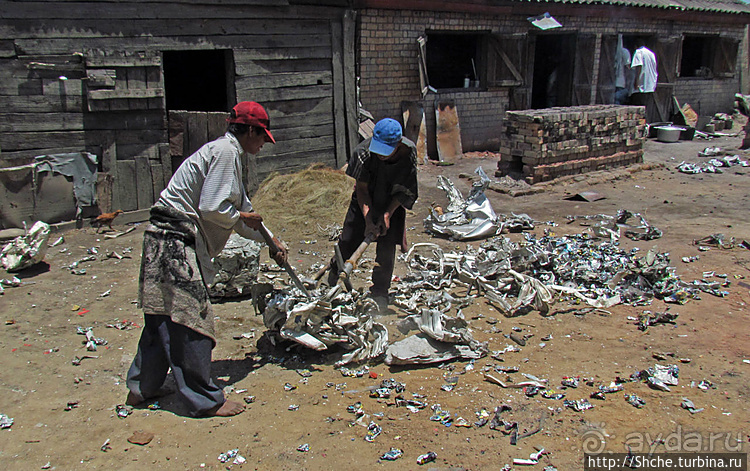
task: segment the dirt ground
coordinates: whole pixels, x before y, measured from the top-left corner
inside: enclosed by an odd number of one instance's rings
[[[750,241],[750,168],[733,167],[720,174],[686,175],[675,170],[680,161],[703,162],[698,151],[715,145],[748,159],[748,152],[736,151],[742,136],[664,144],[648,139],[644,161],[649,165],[589,174],[544,185],[541,192],[516,197],[488,190],[487,194],[497,214],[525,213],[537,221],[554,221],[556,235],[580,233],[586,228],[566,220],[569,215],[615,214],[619,208],[637,212],[665,233],[661,239],[644,242],[621,238],[621,248],[670,252],[671,265],[685,282],[700,279],[706,270],[728,275],[728,297],[705,296],[681,306],[657,300],[647,307],[615,306],[606,313],[571,314],[568,304],[558,304],[548,318],[536,312],[509,319],[481,300],[464,310],[476,339],[488,343],[489,350],[503,350],[514,326],[533,336],[521,352],[505,354],[504,366],[519,366],[520,373],[494,374],[501,379],[520,383],[525,372],[547,380],[559,392],[563,376],[593,377],[594,385],[565,390],[567,400],[588,398],[595,387],[658,364],[678,364],[680,384],[668,392],[651,389],[643,382],[625,383],[624,391],[606,395],[606,400],[589,399],[595,408],[578,413],[555,400],[525,396],[520,389],[505,389],[483,379],[483,368],[501,364],[489,356],[476,361],[471,368],[463,361],[417,367],[389,367],[379,361],[368,365],[376,377],[344,377],[327,357],[269,353],[263,349],[263,324],[246,298],[216,304],[218,344],[213,355],[214,375],[233,400],[256,396],[243,414],[232,418],[191,419],[184,416],[173,394],[159,400],[160,409],[137,409],[124,419],[117,416],[116,407],[126,399],[125,375],[136,349],[143,316],[134,305],[143,227],[110,240],[88,228],[51,235],[50,242],[63,235],[65,243],[50,249],[42,265],[21,274],[23,286],[6,289],[0,300],[0,353],[0,413],[15,419],[11,429],[0,430],[0,469],[251,469],[270,470],[417,469],[417,456],[432,450],[438,459],[420,468],[482,470],[499,469],[516,458],[527,458],[539,446],[548,451],[535,466],[513,467],[540,470],[551,464],[561,470],[582,469],[583,451],[683,451],[748,451],[750,376],[749,302],[750,252],[745,248],[699,250],[693,241],[715,233]],[[503,403],[513,407],[503,418],[519,422],[520,434],[541,430],[511,445],[509,436],[488,427],[447,426],[431,420],[428,408],[413,414],[389,400],[369,398],[369,389],[389,377],[406,384],[406,397],[414,393],[473,424],[482,408],[491,412]],[[455,166],[420,166],[420,198],[408,220],[410,243],[430,241],[451,249],[464,249],[468,244],[431,237],[421,225],[431,203],[446,204],[445,193],[436,187],[437,175],[444,174],[467,196],[471,182],[458,176],[482,166],[492,178],[497,156],[471,153]],[[290,245],[293,264],[301,274],[331,255],[333,246],[314,224],[281,228],[270,213],[265,222]],[[679,315],[675,325],[656,325],[643,332],[627,317],[668,310]],[[383,431],[372,443],[364,440],[367,431],[346,408],[358,402]],[[395,307],[377,320],[388,326],[391,342],[405,337],[394,325],[406,315]],[[78,327],[93,327],[94,335],[109,342],[88,353]],[[80,263],[87,273],[74,276],[67,267],[96,246],[96,260]],[[237,447],[246,464],[220,463],[218,455]],[[131,444],[127,440],[138,429],[155,434],[148,445]],[[592,202],[565,199],[582,191],[596,191],[606,198]],[[625,394],[639,395],[647,404],[638,410],[624,399]],[[379,460],[392,446],[404,451],[397,461]],[[693,414],[680,406],[685,396],[705,411]],[[441,389],[447,376],[459,376],[458,385],[450,392]],[[355,279],[355,286],[367,286],[366,272]],[[705,391],[695,386],[705,379],[714,385]],[[302,367],[313,372],[306,380],[296,371]],[[398,261],[395,275],[403,274],[407,268]],[[539,235],[550,226],[540,225],[531,232]],[[511,240],[521,240],[522,234],[509,234]],[[692,264],[680,259],[698,255]],[[105,257],[115,251],[123,259]],[[298,387],[287,392],[285,382]],[[307,443],[310,451],[296,450]]]

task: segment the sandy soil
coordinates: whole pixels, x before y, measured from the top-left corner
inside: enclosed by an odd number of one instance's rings
[[[666,144],[647,141],[645,160],[650,166],[595,173],[549,184],[539,193],[516,197],[488,190],[496,213],[526,213],[537,221],[556,221],[555,234],[580,233],[584,227],[567,223],[566,215],[614,214],[620,208],[640,213],[665,233],[661,239],[644,243],[622,238],[622,248],[639,247],[643,253],[654,246],[671,254],[671,264],[685,281],[699,279],[705,270],[727,275],[731,285],[724,299],[706,295],[685,305],[668,305],[659,300],[647,307],[615,306],[609,314],[573,315],[560,303],[549,318],[533,313],[509,320],[481,301],[465,310],[475,337],[496,351],[505,347],[514,326],[533,336],[521,352],[506,354],[504,364],[548,380],[557,390],[564,375],[592,378],[597,386],[657,364],[679,364],[679,385],[666,392],[650,389],[644,382],[630,383],[583,413],[564,408],[561,401],[526,396],[519,389],[504,389],[483,379],[482,368],[500,363],[487,356],[467,370],[467,361],[410,368],[370,364],[378,379],[345,377],[323,356],[302,357],[264,349],[262,322],[246,299],[215,304],[219,342],[213,356],[214,374],[235,401],[252,394],[257,398],[242,415],[231,418],[191,419],[184,416],[173,394],[160,400],[160,410],[136,409],[129,417],[119,419],[115,407],[125,401],[124,376],[136,349],[140,328],[107,328],[119,322],[141,324],[143,315],[134,306],[143,227],[116,239],[106,239],[91,228],[66,232],[64,244],[50,249],[43,266],[22,274],[23,286],[7,289],[1,297],[0,353],[0,412],[16,420],[10,429],[0,430],[0,469],[289,469],[300,470],[355,469],[415,469],[418,455],[433,450],[438,459],[422,468],[487,470],[498,469],[515,458],[526,458],[540,446],[549,452],[531,470],[553,465],[560,470],[582,469],[583,450],[623,452],[628,444],[636,451],[748,451],[750,380],[748,320],[750,251],[743,248],[699,252],[693,241],[718,232],[741,241],[749,239],[750,169],[734,167],[719,175],[685,175],[674,170],[681,160],[700,162],[697,152],[708,146],[736,149],[742,137],[725,137],[714,140]],[[519,422],[521,433],[542,430],[511,445],[509,436],[488,427],[447,427],[431,420],[429,409],[413,414],[387,400],[369,398],[368,389],[389,377],[406,384],[406,394],[423,393],[426,401],[474,423],[478,411],[510,404],[506,419]],[[445,194],[435,186],[438,174],[446,175],[467,195],[471,183],[457,176],[481,165],[492,177],[497,161],[492,154],[475,154],[448,168],[429,165],[420,168],[420,200],[408,217],[411,242],[430,241],[463,250],[467,244],[434,238],[423,232],[422,223],[431,203],[445,204]],[[269,214],[265,221],[291,245],[293,263],[303,275],[312,264],[328,259],[333,245],[312,226],[280,228]],[[640,315],[645,309],[680,313],[675,325],[655,325],[642,333],[627,317]],[[354,424],[347,407],[359,401],[370,418],[382,426],[382,434],[372,442],[365,441],[366,427]],[[86,352],[78,327],[93,327],[94,335],[108,341],[95,352]],[[394,325],[406,315],[395,308],[379,319],[388,326],[393,341],[404,337]],[[96,260],[82,263],[86,275],[74,276],[67,267],[97,246]],[[216,457],[235,447],[248,460],[244,465],[222,464]],[[581,191],[596,191],[606,198],[591,203],[564,199]],[[595,388],[582,383],[579,388],[565,390],[568,399],[588,398]],[[148,445],[131,444],[127,440],[138,429],[155,434]],[[393,446],[403,450],[403,458],[392,462],[378,459]],[[647,402],[639,410],[625,401],[624,394],[636,394]],[[685,396],[705,411],[693,414],[680,407]],[[452,392],[441,390],[447,376],[459,376],[458,384]],[[693,385],[707,379],[714,387],[704,391]],[[313,374],[304,383],[298,368],[308,368]],[[660,351],[674,354],[663,362],[653,357]],[[355,279],[356,286],[367,286],[366,273]],[[496,376],[521,382],[520,373]],[[681,257],[700,255],[694,263],[682,263]],[[106,258],[108,252],[116,252],[125,258]],[[533,232],[540,235],[547,226],[539,226]],[[298,387],[286,392],[285,382]],[[398,263],[396,276],[406,269]],[[306,443],[310,451],[296,451]],[[77,366],[71,360],[84,357]]]

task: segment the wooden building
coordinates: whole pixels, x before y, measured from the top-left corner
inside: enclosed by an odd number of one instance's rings
[[[52,223],[70,216],[64,211],[50,213],[47,209],[55,203],[54,193],[44,196],[33,170],[29,170],[35,156],[85,151],[98,157],[99,210],[122,209],[126,211],[149,208],[182,159],[209,140],[225,133],[227,112],[237,101],[254,100],[267,108],[277,145],[267,145],[255,161],[247,162],[247,186],[251,189],[270,171],[291,171],[319,161],[332,166],[344,165],[348,149],[359,142],[354,67],[355,17],[346,0],[111,0],[89,1],[53,0],[3,0],[0,4],[0,198],[0,230],[20,220],[42,219]]]

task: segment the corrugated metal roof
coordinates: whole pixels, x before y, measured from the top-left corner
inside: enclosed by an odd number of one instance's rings
[[[712,12],[746,14],[750,13],[750,0],[525,0],[531,3],[555,3],[626,6],[659,8],[692,11],[701,11]]]

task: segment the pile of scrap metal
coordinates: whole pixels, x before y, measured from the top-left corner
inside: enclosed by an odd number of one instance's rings
[[[309,292],[309,298],[296,288],[282,290],[274,289],[269,285],[254,294],[256,307],[262,314],[270,339],[279,338],[292,341],[318,351],[333,350],[334,345],[343,351],[335,366],[342,366],[350,363],[376,360],[385,354],[385,363],[390,364],[421,364],[445,361],[457,358],[476,359],[487,354],[486,346],[474,340],[465,321],[462,317],[451,318],[439,311],[426,309],[418,316],[411,316],[403,322],[412,324],[420,332],[394,344],[388,345],[388,331],[384,325],[375,321],[374,316],[379,312],[378,306],[372,299],[356,290],[345,291],[340,283],[331,288],[320,288]]]
[[[335,365],[339,366],[352,362],[371,360],[382,355],[388,342],[388,331],[383,325],[374,321],[373,314],[378,313],[378,305],[370,298],[356,290],[347,292],[338,284],[331,288],[322,287],[309,292],[309,297],[297,288],[273,289],[271,285],[258,285],[253,295],[255,307],[263,316],[264,325],[269,329],[269,338],[273,341],[278,337],[296,342],[306,347],[319,351],[324,351],[338,344],[346,351]]]
[[[470,248],[463,252],[445,252],[438,245],[429,243],[415,244],[404,258],[411,272],[402,278],[396,289],[398,293],[394,303],[402,309],[415,314],[425,308],[438,310],[445,313],[455,305],[460,309],[480,295],[505,316],[514,317],[533,311],[547,314],[555,303],[564,298],[577,302],[581,300],[594,307],[604,309],[617,304],[646,305],[656,298],[674,302],[685,302],[689,299],[699,299],[702,291],[722,297],[725,292],[716,291],[716,284],[698,280],[692,283],[682,282],[669,263],[669,254],[651,250],[643,257],[637,257],[637,248],[626,252],[610,242],[598,241],[585,234],[556,237],[548,235],[539,238],[525,233],[525,242],[517,244],[504,237],[496,237],[483,242],[477,250]],[[461,296],[448,294],[451,289],[465,289]]]
[[[473,240],[491,237],[506,232],[520,232],[524,230],[530,230],[534,228],[534,221],[526,214],[506,216],[497,216],[484,192],[492,182],[482,168],[478,167],[475,172],[479,177],[478,181],[473,182],[470,194],[466,200],[450,180],[442,175],[438,176],[438,187],[446,192],[449,202],[446,208],[433,205],[428,216],[424,221],[424,225],[427,231],[434,234],[447,236],[454,240]]]

